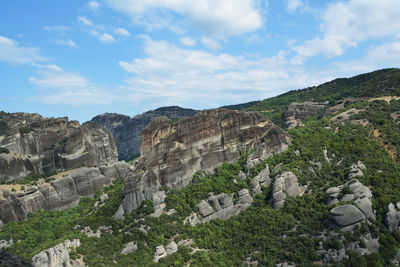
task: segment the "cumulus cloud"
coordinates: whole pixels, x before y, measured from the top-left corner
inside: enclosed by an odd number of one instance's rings
[[[52,42],[57,45],[69,46],[70,47],[75,48],[79,48],[79,47],[75,42],[68,38],[68,39],[65,40],[61,39],[53,40]]]
[[[347,2],[340,1],[329,5],[322,15],[322,22],[320,26],[322,37],[316,37],[298,46],[294,46],[293,50],[297,52],[297,56],[292,62],[296,64],[300,64],[308,57],[315,56],[322,53],[329,57],[340,56],[350,47],[356,47],[358,43],[366,40],[389,37],[397,37],[400,33],[400,1],[384,0],[351,0]]]
[[[179,24],[183,21],[188,25],[193,27],[199,30],[205,34],[220,36],[227,36],[238,35],[254,31],[261,28],[264,20],[259,7],[259,1],[253,0],[201,0],[197,1],[177,0],[108,0],[106,3],[114,9],[131,17],[134,23],[138,24],[149,25],[156,23],[158,27],[163,27],[170,24]],[[184,18],[179,22],[158,23],[166,16],[168,12]],[[161,13],[156,12],[161,10]]]
[[[196,42],[193,38],[189,37],[183,37],[180,39],[180,43],[186,46],[190,46],[191,47],[196,46]]]
[[[0,35],[0,61],[1,61],[13,64],[26,64],[34,62],[46,60],[45,58],[40,55],[38,48],[32,47],[28,47],[20,46],[17,41],[8,38]]]
[[[145,103],[149,101],[155,105],[177,104],[186,105],[196,105],[197,108],[219,106],[231,103],[243,102],[255,99],[263,99],[289,89],[300,88],[314,84],[318,84],[321,80],[316,80],[312,74],[296,70],[290,70],[285,58],[285,54],[281,52],[272,57],[255,57],[251,59],[243,56],[234,56],[222,53],[216,55],[200,50],[179,48],[175,45],[165,41],[156,41],[147,36],[143,36],[146,57],[141,59],[137,58],[130,62],[123,61],[119,62],[120,67],[133,75],[122,88],[125,92],[125,100]]]
[[[110,34],[105,32],[98,32],[104,30],[104,27],[102,26],[93,24],[93,22],[85,17],[78,17],[78,23],[86,27],[86,31],[90,34],[98,38],[101,42],[106,43],[112,43],[116,41],[114,37]],[[123,30],[122,31],[126,29],[119,28]],[[126,30],[125,34],[127,33],[129,34]]]
[[[117,28],[113,30],[115,31],[114,32],[118,35],[126,37],[130,36],[130,35],[129,31],[124,28]]]

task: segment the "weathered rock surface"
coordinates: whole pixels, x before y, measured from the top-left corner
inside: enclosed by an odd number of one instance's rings
[[[44,118],[38,114],[18,113],[10,113],[0,112],[0,146],[4,148],[8,149],[9,153],[0,153],[0,181],[8,181],[17,180],[29,175],[38,174],[38,175],[86,166],[97,166],[115,163],[117,160],[117,149],[114,140],[110,131],[102,126],[92,123],[86,123],[81,125],[76,121],[68,121],[68,118]]]
[[[74,241],[67,240],[63,243],[61,243],[53,247],[43,251],[35,255],[32,259],[32,265],[35,267],[57,267],[61,266],[74,267],[79,267],[83,265],[77,261],[70,260],[69,250],[74,249],[80,246],[80,240],[78,239],[72,240]]]
[[[207,200],[203,200],[197,205],[198,213],[193,213],[185,219],[184,223],[189,223],[193,226],[199,223],[203,223],[208,222],[212,220],[219,219],[227,219],[235,215],[237,215],[242,211],[246,209],[252,205],[253,199],[248,190],[249,189],[243,189],[238,192],[239,199],[235,205],[232,199],[232,195],[227,194],[223,193],[216,195],[211,195]]]
[[[160,217],[164,211],[164,210],[166,206],[165,199],[166,199],[166,195],[165,191],[156,191],[158,192],[154,193],[152,199],[153,199],[154,207],[155,212],[149,216],[156,217]]]
[[[124,210],[129,212],[138,207],[144,199],[150,199],[155,192],[162,186],[170,188],[182,188],[191,182],[194,173],[199,170],[210,170],[224,162],[235,162],[239,156],[239,151],[248,151],[255,146],[255,154],[266,157],[272,154],[287,149],[290,140],[286,132],[275,125],[260,114],[252,112],[244,112],[219,109],[200,111],[194,117],[181,120],[180,122],[173,124],[166,118],[159,118],[154,120],[142,131],[143,139],[141,150],[141,158],[135,162],[135,168],[136,174],[129,179],[123,191],[124,197]]]
[[[32,265],[27,261],[5,250],[0,249],[0,266],[5,267],[32,267]]]
[[[348,179],[351,179],[358,176],[362,176],[364,175],[363,172],[366,168],[362,161],[358,160],[356,164],[353,164],[350,168],[349,174],[348,175]]]
[[[306,102],[300,103],[294,102],[289,105],[287,109],[283,114],[283,118],[285,127],[289,129],[297,126],[301,126],[303,120],[309,117],[315,116],[320,114],[321,111],[325,108],[325,104],[318,103],[312,102]]]
[[[259,174],[252,179],[249,185],[249,187],[251,190],[253,194],[257,195],[262,193],[261,187],[267,187],[271,184],[270,171],[268,165],[259,173]]]
[[[388,211],[385,218],[386,225],[388,226],[389,231],[400,231],[400,203],[398,202],[396,206],[396,208],[391,202],[388,207]]]
[[[120,160],[130,160],[140,155],[140,148],[142,140],[141,132],[148,123],[155,118],[162,116],[172,119],[180,119],[194,116],[197,111],[195,110],[182,108],[177,106],[172,106],[168,107],[163,107],[155,110],[151,110],[132,118],[124,115],[112,113],[107,113],[94,117],[91,121],[104,126],[112,132],[118,149],[118,156]]]
[[[173,241],[168,244],[167,245],[165,249],[163,245],[157,247],[154,255],[154,262],[157,262],[162,258],[175,253],[178,249],[177,244]]]
[[[341,228],[360,222],[366,219],[365,215],[356,207],[354,205],[346,204],[347,205],[342,205],[331,209],[329,217],[330,221],[336,225]]]
[[[39,183],[38,186],[31,186],[22,191],[4,193],[0,198],[0,220],[6,223],[13,221],[18,221],[25,220],[28,214],[34,212],[41,210],[61,210],[74,207],[78,204],[81,197],[88,197],[94,195],[96,191],[102,189],[104,185],[110,184],[113,179],[119,177],[111,176],[106,176],[101,173],[102,168],[86,167],[81,168],[69,171],[64,174],[57,174],[55,180],[48,183]],[[107,168],[117,169],[120,174],[129,171],[130,164],[119,162],[111,166],[107,166]],[[106,172],[107,175],[114,175],[114,172]]]
[[[281,175],[277,176],[273,186],[272,204],[275,209],[279,208],[283,206],[287,197],[294,197],[299,195],[303,192],[302,191],[298,183],[297,177],[294,173],[289,171],[284,171]]]
[[[126,243],[122,251],[121,250],[121,254],[128,254],[133,252],[137,250],[138,246],[137,247],[137,243],[132,241],[133,242],[130,242]]]

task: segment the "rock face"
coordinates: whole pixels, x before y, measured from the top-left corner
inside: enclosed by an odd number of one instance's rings
[[[318,103],[312,102],[306,102],[300,103],[294,102],[289,105],[287,109],[283,114],[283,119],[285,127],[289,129],[297,126],[301,126],[302,124],[301,122],[305,119],[309,117],[315,116],[320,114],[321,111],[325,108],[325,104]]]
[[[400,203],[399,201],[396,205],[396,208],[391,202],[388,207],[388,211],[386,215],[385,220],[386,224],[391,232],[394,231],[400,231]]]
[[[266,188],[271,184],[270,171],[268,165],[267,165],[259,174],[252,179],[249,185],[249,187],[251,190],[253,194],[257,195],[262,193],[261,187],[266,187]]]
[[[366,167],[363,163],[363,162],[359,160],[356,164],[353,164],[350,168],[349,174],[348,175],[348,179],[351,179],[358,176],[363,176],[363,170],[367,169],[366,168]]]
[[[128,180],[123,192],[124,196],[124,210],[129,212],[138,207],[144,199],[150,199],[160,186],[171,188],[182,188],[191,182],[194,173],[199,170],[211,170],[224,162],[235,162],[239,157],[239,151],[249,151],[252,147],[256,147],[256,152],[266,157],[270,154],[286,150],[290,141],[286,132],[275,125],[260,114],[253,112],[244,112],[219,109],[201,111],[191,118],[184,119],[177,123],[173,124],[165,117],[153,120],[142,132],[143,138],[141,149],[141,158],[135,162],[135,170],[137,175]]]
[[[279,208],[283,206],[287,197],[294,197],[300,195],[302,190],[301,189],[298,183],[298,181],[297,177],[294,173],[289,171],[284,171],[281,175],[277,176],[273,186],[272,204],[275,209]]]
[[[68,121],[68,118],[44,118],[38,114],[16,113],[10,113],[0,112],[0,146],[8,150],[9,153],[0,153],[0,181],[10,181],[20,179],[28,175],[37,174],[43,174],[61,171],[67,169],[71,169],[83,166],[97,166],[115,163],[117,160],[117,149],[114,140],[110,131],[99,125],[92,123],[86,123],[81,125],[76,121]]]
[[[164,107],[154,110],[149,111],[131,118],[131,117],[119,114],[111,113],[107,113],[94,117],[91,121],[104,126],[110,130],[113,135],[118,148],[118,156],[120,160],[129,160],[140,155],[140,148],[142,140],[141,132],[148,123],[155,118],[162,116],[172,119],[180,119],[194,116],[197,111],[195,110],[182,108],[177,106],[172,106],[168,107]]]
[[[328,221],[333,228],[340,228],[346,230],[346,226],[350,230],[352,225],[367,219],[376,219],[372,207],[372,192],[365,186],[356,179],[352,179],[344,184],[337,187],[332,187],[327,189],[326,194],[328,195],[327,204],[332,205],[337,203],[340,201],[353,203],[351,204],[342,205],[331,209]],[[343,194],[346,188],[347,193]]]
[[[80,197],[86,197],[91,196],[104,186],[110,184],[112,179],[124,176],[129,170],[130,165],[126,163],[120,162],[110,166],[106,166],[98,168],[91,167],[91,168],[84,167],[70,171],[65,174],[59,174],[57,178],[49,183],[39,183],[38,186],[27,186],[27,189],[21,191],[4,193],[0,198],[0,220],[6,223],[13,221],[25,220],[29,213],[38,211],[42,209],[47,210],[60,210],[74,207],[79,203]],[[107,175],[103,175],[102,172]]]
[[[175,253],[178,249],[177,244],[173,241],[168,244],[167,245],[165,249],[163,245],[157,247],[154,255],[154,262],[157,262],[162,258]]]
[[[125,255],[130,253],[136,251],[138,247],[137,248],[137,243],[132,241],[133,242],[130,242],[126,243],[122,251],[121,250],[121,254],[124,254]]]
[[[241,211],[245,210],[250,207],[253,201],[252,197],[249,193],[248,189],[243,189],[237,193],[239,197],[238,201],[235,205],[232,199],[232,195],[223,193],[216,195],[211,195],[207,200],[203,200],[197,205],[198,213],[193,213],[185,219],[185,223],[189,223],[193,226],[199,223],[203,223],[208,222],[212,220],[219,219],[227,219],[235,215],[238,215]]]
[[[80,240],[78,239],[72,240],[74,241],[67,240],[63,243],[61,243],[53,247],[43,251],[35,255],[32,259],[32,265],[35,267],[57,267],[61,266],[74,267],[84,266],[77,261],[73,261],[70,259],[69,252],[70,249],[74,249],[80,246]]]

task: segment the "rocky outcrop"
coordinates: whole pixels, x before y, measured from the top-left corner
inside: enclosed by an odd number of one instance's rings
[[[395,207],[391,202],[388,206],[388,211],[385,217],[385,222],[390,232],[391,231],[400,231],[400,202],[398,202]]]
[[[107,113],[94,117],[91,121],[102,125],[110,130],[114,137],[118,150],[118,156],[120,160],[130,160],[140,155],[140,148],[142,140],[141,132],[148,123],[155,118],[162,116],[172,119],[180,119],[194,116],[197,111],[195,110],[182,108],[177,106],[171,106],[169,107],[163,107],[155,110],[151,110],[132,118],[124,115],[112,113]]]
[[[368,187],[365,186],[356,179],[352,179],[352,180],[340,186],[327,189],[326,194],[328,195],[327,204],[332,205],[341,202],[348,202],[353,203],[339,206],[331,209],[328,219],[329,224],[334,228],[339,228],[345,230],[351,230],[353,225],[368,219],[376,219],[372,207],[372,194]]]
[[[263,187],[267,188],[271,183],[270,172],[268,165],[260,172],[260,173],[253,178],[249,184],[249,187],[254,195],[257,195],[262,193],[261,187],[262,188]]]
[[[8,153],[0,153],[0,181],[8,181],[17,180],[29,175],[38,175],[51,173],[83,166],[97,166],[115,163],[117,160],[117,149],[114,140],[110,131],[99,125],[92,123],[86,123],[81,125],[76,121],[69,121],[68,118],[44,118],[38,114],[18,113],[10,113],[0,112],[0,146],[8,151]]]
[[[135,162],[136,175],[127,181],[123,191],[124,197],[124,210],[129,212],[138,207],[144,199],[150,199],[157,189],[164,185],[170,188],[182,188],[191,182],[194,173],[199,170],[210,170],[225,162],[233,162],[239,159],[239,151],[248,151],[253,147],[256,154],[265,157],[286,149],[290,141],[287,133],[258,113],[234,111],[221,109],[200,111],[192,118],[184,119],[177,123],[173,124],[165,117],[153,120],[142,132],[143,138],[141,149],[141,158]]]
[[[178,249],[177,244],[173,241],[168,244],[167,245],[165,249],[163,245],[157,247],[154,255],[154,262],[158,262],[161,258],[174,254]]]
[[[295,197],[301,194],[302,190],[298,183],[298,181],[297,177],[293,172],[289,171],[285,171],[280,175],[277,176],[274,183],[273,187],[272,204],[275,209],[279,208],[283,206],[287,197]]]
[[[199,223],[203,223],[208,222],[212,220],[219,219],[227,219],[235,215],[238,215],[241,211],[245,210],[250,207],[253,201],[252,197],[249,193],[248,189],[243,189],[238,192],[238,200],[236,204],[233,203],[232,196],[231,194],[222,193],[217,195],[210,193],[211,195],[207,200],[203,200],[197,205],[198,213],[193,212],[191,215],[186,218],[184,222],[189,224],[193,226]]]
[[[123,251],[122,249],[121,254],[125,255],[133,252],[137,250],[138,246],[137,247],[137,242],[134,242],[133,241],[126,243],[124,246]]]
[[[53,247],[43,251],[35,255],[32,259],[32,265],[35,267],[57,267],[61,266],[74,267],[83,267],[84,265],[75,260],[70,260],[69,250],[74,249],[80,246],[80,239],[74,239],[73,241],[67,240],[63,243],[61,243]]]
[[[358,160],[356,164],[353,164],[350,168],[349,174],[348,175],[348,179],[351,179],[357,177],[362,177],[364,175],[363,172],[366,168],[362,161]]]
[[[32,265],[27,261],[5,250],[1,250],[0,248],[0,266],[9,267],[32,267]]]
[[[53,181],[49,183],[41,182],[37,185],[26,186],[25,190],[14,192],[3,192],[0,196],[0,220],[6,223],[13,221],[25,220],[28,214],[34,212],[41,210],[60,210],[74,207],[78,204],[81,197],[88,197],[94,195],[96,191],[102,189],[104,185],[110,184],[113,179],[128,172],[130,165],[126,163],[120,162],[110,166],[106,166],[98,168],[90,167],[92,168],[84,167],[56,175]]]
[[[294,102],[292,103],[291,103],[283,114],[283,116],[284,126],[289,129],[298,126],[303,126],[302,121],[307,118],[314,116],[319,115],[324,108],[325,108],[325,104],[318,103],[314,102],[306,102],[300,103]]]

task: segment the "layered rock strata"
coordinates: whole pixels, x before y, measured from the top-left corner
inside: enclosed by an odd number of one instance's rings
[[[102,125],[110,130],[114,137],[118,150],[118,156],[120,160],[130,160],[140,155],[140,148],[142,140],[141,132],[146,125],[152,120],[158,117],[163,116],[172,119],[180,119],[194,116],[197,111],[195,110],[182,108],[177,106],[171,106],[169,107],[163,107],[155,110],[151,110],[131,118],[131,117],[119,114],[111,113],[107,113],[96,116],[91,121]]]
[[[120,177],[125,177],[129,172],[130,165],[124,162],[120,162],[112,165],[97,168],[91,167],[84,167],[61,174],[55,176],[54,180],[49,183],[41,182],[37,185],[26,186],[26,189],[14,192],[8,192],[4,191],[0,196],[0,220],[6,223],[13,221],[25,220],[28,214],[34,212],[41,210],[60,210],[74,207],[78,204],[81,197],[88,197],[93,195],[105,185],[111,184],[112,179]]]
[[[76,121],[69,121],[68,118],[44,118],[38,114],[18,113],[10,113],[0,112],[0,146],[5,153],[0,153],[0,181],[6,182],[7,181],[17,180],[29,175],[40,175],[85,166],[98,166],[115,163],[117,160],[117,149],[114,140],[110,131],[99,125],[92,123],[88,123],[81,125]]]
[[[275,209],[279,208],[283,206],[287,197],[295,197],[302,194],[302,190],[298,183],[298,181],[297,177],[293,172],[289,171],[286,171],[276,177],[273,187],[272,204]]]
[[[257,154],[264,157],[287,149],[290,140],[286,132],[275,125],[260,114],[253,112],[243,112],[220,109],[200,111],[192,118],[184,119],[177,123],[173,123],[165,117],[154,119],[142,132],[141,158],[135,162],[136,175],[127,181],[123,191],[124,197],[124,210],[129,212],[138,207],[144,199],[150,199],[155,192],[162,186],[170,188],[182,188],[191,182],[194,173],[199,170],[210,170],[225,162],[233,162],[239,159],[239,151],[248,151],[254,147]]]

